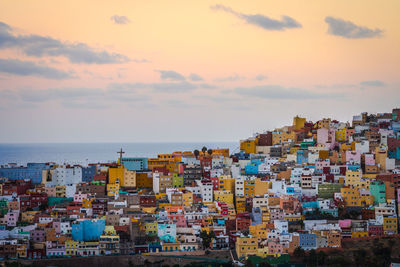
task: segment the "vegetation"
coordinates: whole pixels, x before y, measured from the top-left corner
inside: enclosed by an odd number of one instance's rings
[[[202,240],[202,244],[204,249],[209,248],[211,244],[213,238],[215,238],[215,233],[212,231],[211,230],[208,234],[207,231],[203,231],[200,233],[200,237]]]

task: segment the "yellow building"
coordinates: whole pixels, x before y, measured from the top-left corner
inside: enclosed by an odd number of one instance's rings
[[[296,138],[295,132],[277,131],[272,133],[272,143],[273,145],[280,144],[286,141],[291,140],[295,140]]]
[[[144,222],[143,227],[146,233],[146,235],[155,236],[157,235],[157,221],[153,221],[155,222]]]
[[[124,187],[136,187],[136,171],[132,171],[125,168],[124,169],[123,177],[121,185]]]
[[[164,252],[171,252],[180,250],[180,242],[170,243],[164,242],[162,243],[163,251]]]
[[[262,208],[262,222],[265,223],[269,223],[271,219],[270,216],[270,212],[268,208]]]
[[[66,240],[65,243],[65,252],[67,256],[73,256],[77,254],[77,250],[79,242],[78,241],[70,240]]]
[[[245,202],[245,198],[243,197],[236,197],[236,211],[237,213],[241,213],[245,212],[245,206],[246,208]]]
[[[82,199],[82,207],[85,208],[92,208],[92,200],[90,199]]]
[[[269,251],[268,246],[265,246],[261,248],[258,248],[257,253],[256,255],[260,257],[265,258],[269,255]]]
[[[218,202],[226,203],[227,204],[233,204],[233,193],[229,191],[214,191],[214,200]]]
[[[268,189],[270,188],[270,183],[267,181],[262,181],[262,179],[260,178],[256,178],[255,181],[255,195],[257,196],[261,196],[268,193]]]
[[[246,258],[250,255],[255,255],[257,254],[258,246],[258,241],[256,237],[238,237],[235,245],[236,252],[239,258],[243,258],[248,259]]]
[[[347,140],[347,135],[346,137],[347,129],[345,128],[341,129],[336,131],[336,140],[340,142],[346,142]]]
[[[255,180],[244,180],[244,193],[245,197],[254,197],[255,195]]]
[[[350,188],[344,187],[342,188],[341,189],[341,194],[345,202],[345,205],[351,207],[360,207],[372,205],[374,201],[374,197],[370,195],[360,195],[359,189],[357,188]]]
[[[115,184],[117,183],[122,185],[123,183],[124,185],[124,168],[121,166],[120,166],[116,168],[109,168],[108,171],[108,183],[111,184]]]
[[[350,170],[346,171],[346,175],[345,184],[347,186],[358,187],[359,183],[360,185],[361,176],[362,178],[362,173],[358,171],[348,171]]]
[[[114,184],[107,184],[107,196],[117,196],[119,193],[120,187],[118,183]]]
[[[302,149],[301,148],[300,146],[292,146],[294,147],[290,147],[290,152],[288,153],[296,155],[298,150]]]
[[[305,219],[304,215],[303,215],[300,213],[295,214],[293,213],[285,213],[284,216],[284,220],[287,220],[289,222],[301,221]]]
[[[361,232],[352,232],[352,238],[356,238],[367,237],[369,236],[368,232],[364,232],[365,231]]]
[[[188,207],[192,206],[193,202],[193,193],[190,191],[184,190],[182,196],[182,202],[183,206],[190,206]]]
[[[179,174],[180,170],[180,163],[178,162],[171,162],[166,166],[169,172],[173,174]]]
[[[267,229],[266,223],[262,223],[264,224],[252,225],[250,225],[249,230],[249,232],[252,236],[257,238],[259,242],[263,239],[267,239],[268,234],[269,230],[270,229]]]
[[[230,176],[221,176],[218,181],[219,183],[219,190],[224,191],[229,191],[233,193],[235,192],[235,179]]]
[[[66,186],[56,186],[56,197],[64,197],[65,199],[66,195]]]
[[[160,160],[167,160],[171,162],[174,162],[175,160],[175,155],[177,154],[173,154],[173,153],[171,154],[158,154],[157,158]]]
[[[256,138],[250,138],[252,139],[242,140],[240,142],[240,150],[242,150],[246,153],[254,153],[256,152],[256,148],[257,140]]]
[[[40,213],[40,211],[26,211],[21,213],[21,221],[30,223],[34,223],[35,214]]]
[[[351,144],[348,144],[344,143],[340,145],[340,151],[344,151],[353,150],[351,148]]]
[[[397,234],[397,218],[395,217],[384,217],[383,220],[383,227],[384,233],[385,235],[390,234]]]
[[[295,130],[299,130],[303,128],[304,128],[304,126],[306,122],[306,118],[302,118],[298,116],[297,116],[293,118],[293,125]]]
[[[229,148],[224,148],[220,149],[212,149],[212,154],[213,158],[214,156],[218,156],[229,157],[230,153],[229,155]]]
[[[329,129],[331,120],[330,118],[328,119],[325,118],[321,120],[316,123],[317,128],[324,128]]]
[[[27,256],[27,244],[17,244],[16,247],[16,254],[17,258],[26,258]]]
[[[148,161],[148,166],[149,170],[151,170],[156,167],[164,167],[168,165],[171,161],[168,159],[151,158],[149,158]]]

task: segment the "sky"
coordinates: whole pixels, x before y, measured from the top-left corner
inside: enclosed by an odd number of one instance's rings
[[[294,116],[299,115],[313,121],[328,117],[343,121],[351,121],[352,116],[365,111],[370,113],[389,112],[400,104],[400,0],[377,1],[367,0],[308,0],[194,1],[85,0],[54,1],[50,0],[1,0],[0,6],[0,143],[59,142],[153,142],[236,141],[264,131],[291,124]]]

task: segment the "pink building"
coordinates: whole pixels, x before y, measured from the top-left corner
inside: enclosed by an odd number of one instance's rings
[[[283,247],[281,243],[275,242],[268,242],[268,247],[269,253],[273,254],[278,253],[282,253],[283,251]]]
[[[324,159],[326,160],[319,160],[315,162],[315,167],[316,171],[321,172],[323,172],[324,167],[330,167],[330,160],[328,159]]]
[[[375,164],[375,162],[374,155],[372,154],[365,154],[365,165],[372,166],[376,165]]]
[[[317,143],[319,144],[326,145],[327,141],[328,143],[329,130],[325,128],[321,128],[317,130]]]
[[[83,199],[87,199],[88,198],[88,194],[82,194],[80,191],[79,193],[75,193],[74,198],[74,202],[78,203],[82,203]]]
[[[356,164],[360,164],[361,162],[361,153],[358,151],[346,151],[346,162],[349,163],[351,162]]]
[[[19,211],[10,211],[12,212],[8,212],[5,216],[7,222],[7,226],[10,227],[14,227],[18,224],[17,223],[19,216]]]

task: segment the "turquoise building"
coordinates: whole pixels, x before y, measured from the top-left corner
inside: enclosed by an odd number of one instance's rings
[[[384,182],[380,181],[373,181],[370,185],[370,192],[373,197],[374,195],[374,203],[385,203],[386,201],[385,185]]]

